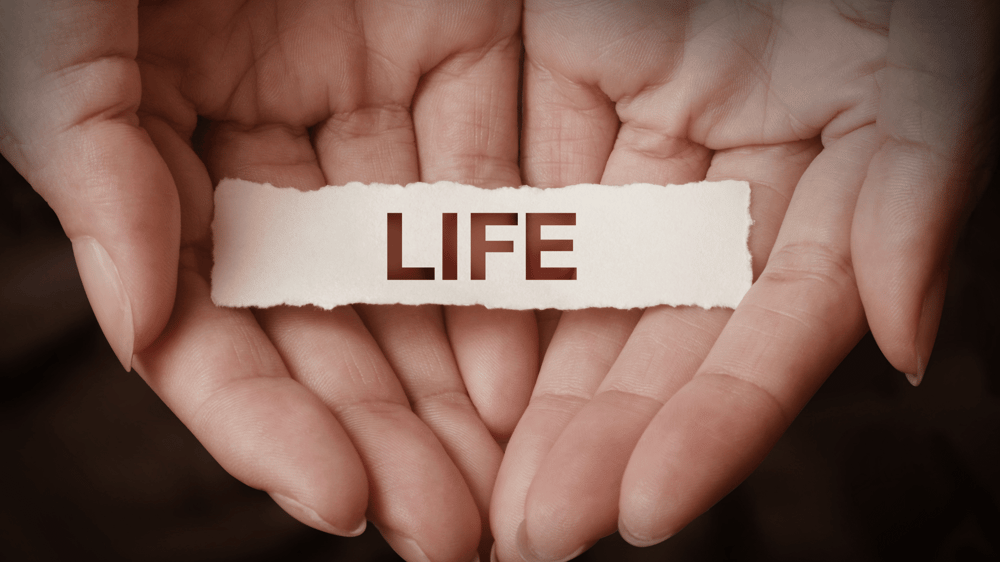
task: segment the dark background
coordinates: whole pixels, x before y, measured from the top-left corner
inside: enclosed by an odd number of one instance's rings
[[[391,560],[396,558],[372,526],[361,538],[344,539],[313,531],[286,515],[265,495],[230,478],[135,374],[124,373],[94,320],[75,269],[71,247],[52,212],[5,160],[0,162],[0,483],[0,560],[67,560],[84,558],[108,560]],[[1000,250],[1000,196],[996,184],[986,191],[956,249],[939,337],[922,386],[914,389],[884,358],[868,335],[837,369],[755,473],[724,500],[669,541],[647,549],[632,548],[615,535],[598,543],[582,560],[1000,560]]]

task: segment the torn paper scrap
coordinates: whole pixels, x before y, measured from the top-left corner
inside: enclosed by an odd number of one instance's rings
[[[748,249],[750,185],[744,181],[724,181],[662,186],[647,184],[616,186],[585,184],[545,190],[531,187],[484,189],[448,182],[395,185],[353,183],[309,192],[226,178],[215,191],[213,297],[217,306],[258,307],[313,304],[325,308],[354,303],[479,305],[510,309],[611,307],[624,309],[664,304],[735,308],[752,283],[751,257]]]

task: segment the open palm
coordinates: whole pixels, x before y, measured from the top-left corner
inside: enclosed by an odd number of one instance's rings
[[[924,372],[940,314],[951,240],[969,200],[970,104],[981,90],[973,73],[983,54],[954,39],[954,29],[976,29],[977,9],[949,11],[944,23],[904,2],[586,2],[572,3],[526,0],[523,32],[526,52],[521,172],[528,184],[554,187],[579,183],[682,183],[702,180],[741,179],[750,181],[755,284],[736,310],[657,307],[642,311],[585,310],[562,313],[529,405],[509,444],[495,491],[491,517],[499,560],[559,560],[571,557],[616,529],[634,544],[653,544],[677,531],[745,478],[869,325],[887,357],[917,383]]]
[[[467,560],[475,556],[502,453],[497,441],[507,439],[527,401],[537,368],[537,330],[533,313],[470,308],[408,307],[280,308],[256,311],[215,308],[209,298],[213,184],[226,176],[306,189],[352,181],[398,183],[447,179],[487,187],[521,185],[517,159],[517,100],[520,6],[513,2],[412,3],[178,1],[142,3],[6,3],[5,70],[20,89],[5,91],[3,151],[55,208],[74,243],[84,281],[102,326],[127,369],[132,365],[227,470],[246,483],[267,491],[297,519],[326,531],[350,535],[363,531],[367,514],[397,551],[408,559]]]

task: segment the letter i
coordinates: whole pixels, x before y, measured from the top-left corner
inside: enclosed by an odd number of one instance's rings
[[[457,213],[442,213],[442,280],[457,280]]]

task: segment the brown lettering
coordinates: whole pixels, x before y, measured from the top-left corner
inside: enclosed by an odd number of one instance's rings
[[[541,225],[576,225],[576,213],[526,213],[526,280],[576,280],[576,267],[568,268],[553,268],[541,267],[541,251],[573,251],[573,240],[541,240]]]
[[[434,280],[434,267],[402,267],[402,213],[387,213],[387,280]]]
[[[497,225],[516,226],[518,222],[517,213],[471,213],[471,280],[486,280],[486,252],[513,252],[513,241],[487,241],[485,235],[486,225]]]
[[[442,280],[457,280],[457,213],[442,213]]]

